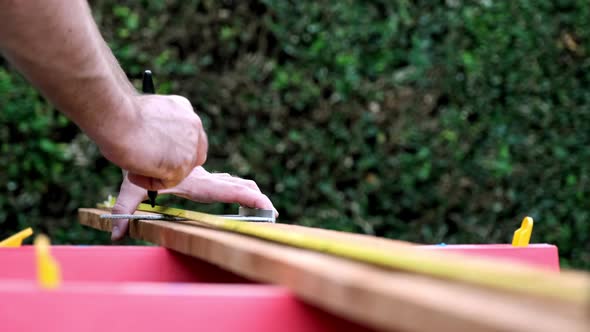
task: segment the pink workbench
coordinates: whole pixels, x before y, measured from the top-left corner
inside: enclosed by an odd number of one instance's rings
[[[52,246],[51,251],[61,267],[63,282],[58,289],[44,290],[37,285],[34,247],[25,246],[18,248],[0,248],[0,331],[110,331],[114,332],[145,331],[367,331],[370,330],[306,304],[299,300],[287,289],[280,286],[254,283],[202,261],[158,247],[120,246]],[[525,247],[513,247],[509,245],[472,245],[420,246],[426,250],[444,250],[524,262],[559,272],[558,250],[554,245],[536,244]]]

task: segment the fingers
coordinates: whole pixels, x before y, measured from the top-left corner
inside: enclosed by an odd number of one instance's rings
[[[112,214],[133,214],[138,206],[146,197],[146,190],[133,184],[126,178],[123,182],[116,202],[112,210]],[[111,240],[116,241],[122,239],[128,231],[128,219],[114,219],[112,222],[112,229]]]
[[[275,215],[278,216],[278,212],[274,207],[269,198],[261,192],[254,181],[243,179],[222,174],[208,174],[204,176],[190,176],[178,186],[169,192],[195,201],[206,203],[216,202],[229,203],[235,203],[252,208],[271,209],[275,211]]]
[[[163,189],[172,187],[178,183],[167,180],[157,179],[152,177],[148,177],[140,175],[133,173],[129,173],[128,176],[129,181],[130,181],[137,186],[144,188],[147,190],[153,190],[155,191]]]
[[[195,159],[196,164],[192,167],[202,166],[205,162],[207,157],[208,147],[208,141],[207,136],[203,127],[202,122],[198,115],[194,114],[193,121],[198,133],[198,139],[196,148],[197,150],[196,161]],[[179,105],[181,109],[189,110],[194,113],[194,110],[189,100],[184,97],[175,95],[170,95],[169,98]]]
[[[278,211],[272,205],[272,203],[268,197],[262,193],[255,181],[234,176],[227,173],[214,173],[213,176],[222,178],[223,180],[235,183],[246,187],[258,193],[263,196],[265,201],[268,200],[270,203],[275,213],[275,217],[278,217],[279,215]],[[265,207],[252,206],[248,207],[254,207],[263,208]],[[267,209],[269,208],[264,208]]]
[[[262,192],[261,191],[255,181],[246,179],[241,179],[243,178],[228,176],[224,174],[222,175],[224,179],[224,180],[239,184],[258,192]],[[216,175],[218,174],[213,174]]]
[[[210,175],[212,176],[222,178],[227,181],[228,181],[241,184],[251,189],[261,192],[261,191],[255,181],[241,178],[234,176],[233,176],[228,173],[214,173]]]

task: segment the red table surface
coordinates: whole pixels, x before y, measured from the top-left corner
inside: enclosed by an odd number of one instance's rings
[[[206,262],[159,247],[119,246],[51,246],[51,253],[60,264],[63,282],[57,290],[43,290],[36,285],[35,249],[29,245],[18,248],[0,248],[0,331],[176,331],[370,331],[368,329],[299,301],[286,287],[254,283]],[[446,245],[418,246],[425,250],[439,250],[525,262],[554,271],[560,271],[557,247],[544,244],[535,244],[527,247],[513,247],[509,245]]]

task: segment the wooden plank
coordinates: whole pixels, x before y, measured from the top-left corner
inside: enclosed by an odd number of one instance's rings
[[[402,246],[413,246],[413,243],[404,241],[377,237],[369,235],[344,232],[325,229],[315,228],[296,225],[292,224],[276,223],[252,223],[255,225],[261,225],[267,228],[278,229],[291,233],[296,233],[308,235],[315,235],[337,240],[352,241],[377,249],[396,249]],[[161,207],[157,206],[153,208],[146,204],[140,204],[135,214],[159,214],[150,212],[150,211]],[[211,227],[211,224],[200,222],[198,218],[193,218],[194,221],[205,227]],[[196,212],[195,215],[204,215],[206,214]]]
[[[529,331],[533,332],[566,331],[578,332],[586,331],[590,323],[584,303],[574,303],[531,296],[526,296],[390,270],[307,250],[303,250],[237,234],[202,227],[156,220],[132,220],[130,224],[130,236],[157,244],[204,260],[242,276],[258,281],[284,285],[304,300],[327,311],[372,327],[385,330],[433,332],[458,331]],[[98,219],[104,211],[95,209],[79,209],[80,223],[106,231],[111,231],[110,221]]]
[[[547,296],[557,299],[564,299],[569,301],[586,302],[590,301],[590,294],[581,291],[590,285],[590,278],[564,277],[556,273],[540,273],[539,269],[516,264],[493,262],[465,256],[422,252],[410,247],[399,247],[388,250],[361,242],[294,231],[287,231],[262,223],[251,223],[225,219],[217,216],[193,211],[161,206],[152,207],[141,203],[137,210],[156,212],[190,219],[180,222],[200,226],[204,224],[215,229],[228,231],[271,241],[298,248],[311,250],[387,268],[394,269],[482,286],[529,294]]]
[[[267,227],[274,228],[283,230],[287,232],[295,232],[305,234],[322,236],[327,238],[352,241],[378,249],[396,249],[402,246],[413,246],[413,243],[404,241],[377,237],[369,235],[343,232],[325,229],[315,228],[289,224],[276,223],[272,224],[268,223],[256,223]],[[138,210],[133,214],[144,215],[158,215],[158,213],[154,213],[147,211],[142,211]],[[107,220],[100,220],[96,222],[102,223],[102,227],[94,227],[96,228],[102,229],[111,223]],[[210,225],[194,220],[202,226],[210,228]],[[101,209],[102,213],[110,213],[110,209],[107,208]]]

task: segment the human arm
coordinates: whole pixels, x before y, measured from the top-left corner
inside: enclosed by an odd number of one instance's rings
[[[0,51],[47,99],[76,124],[96,143],[105,157],[130,173],[130,180],[146,189],[158,190],[176,185],[189,174],[194,167],[204,163],[207,151],[207,139],[199,117],[195,114],[189,101],[182,97],[176,96],[139,95],[128,80],[101,35],[93,19],[87,2],[83,0],[38,0],[34,1],[0,0]]]

